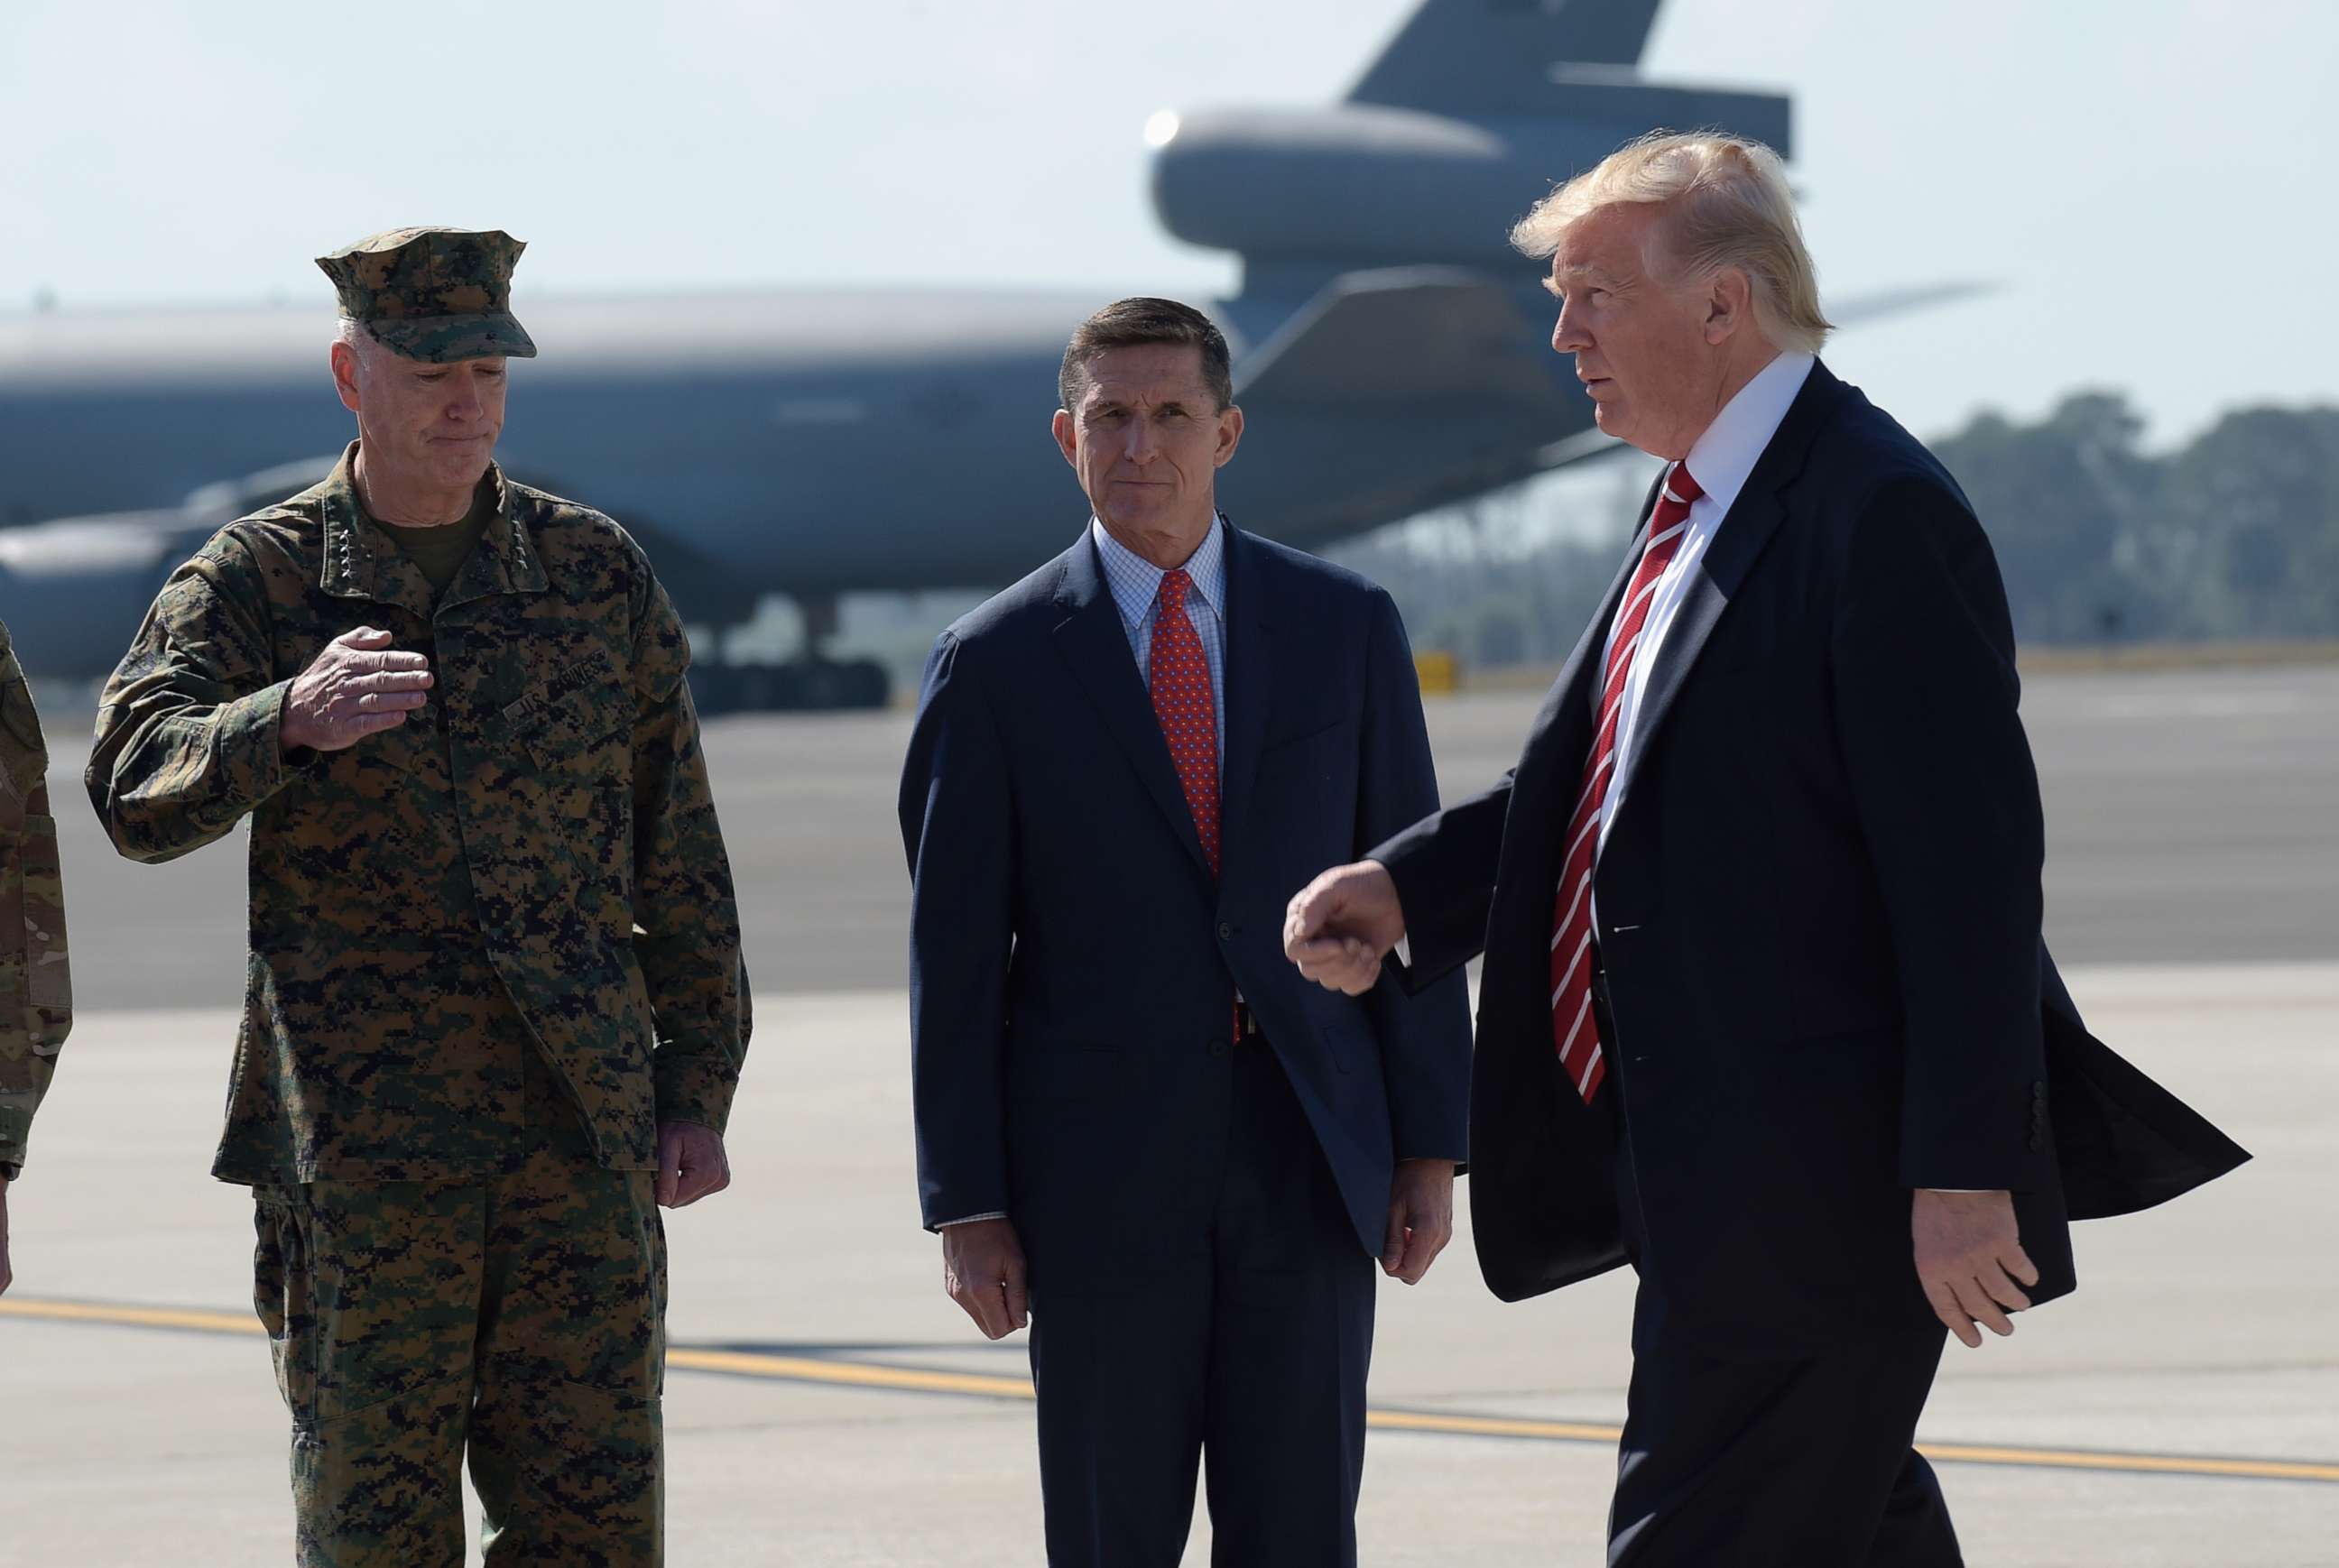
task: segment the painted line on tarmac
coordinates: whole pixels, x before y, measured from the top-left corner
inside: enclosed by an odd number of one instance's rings
[[[668,1368],[767,1380],[1017,1401],[1033,1399],[1032,1383],[1021,1376],[952,1373],[872,1363],[738,1351],[669,1348]],[[1998,1466],[2339,1484],[2339,1464],[2064,1448],[1938,1443],[1919,1444],[1919,1450],[1934,1462]],[[262,1337],[262,1326],[250,1314],[22,1297],[0,1300],[0,1318]],[[1621,1438],[1621,1427],[1610,1425],[1377,1408],[1367,1412],[1367,1426],[1380,1430],[1521,1440],[1613,1445]]]

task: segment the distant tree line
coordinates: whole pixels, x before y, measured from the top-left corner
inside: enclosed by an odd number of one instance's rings
[[[1964,488],[1995,545],[2020,642],[2029,646],[2339,638],[2339,408],[2254,409],[2231,412],[2183,448],[2156,455],[2142,449],[2143,422],[2118,393],[2076,393],[2035,425],[1988,413],[1931,447]],[[1449,648],[1475,668],[1557,662],[1568,654],[1615,570],[1649,466],[1625,468],[1609,496],[1493,500],[1458,515],[1475,526],[1399,526],[1330,552],[1393,591],[1417,646]],[[1545,532],[1547,541],[1522,549],[1523,512],[1560,504],[1604,512],[1594,526]]]
[[[2184,448],[2156,457],[2140,449],[2141,421],[2118,394],[2090,392],[2071,396],[2040,423],[2025,427],[1989,414],[1933,449],[1966,488],[1998,551],[2020,638],[2048,644],[2327,638],[2339,635],[2339,408],[2254,409],[2231,412]]]

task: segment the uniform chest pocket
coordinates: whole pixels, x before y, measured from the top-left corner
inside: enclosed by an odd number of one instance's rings
[[[554,774],[612,775],[621,772],[629,754],[633,709],[626,693],[613,685],[577,689],[556,702],[539,705],[517,726],[517,740],[539,771]]]
[[[548,666],[522,695],[501,709],[505,735],[530,758],[539,771],[552,775],[616,772],[626,754],[633,714],[628,687],[607,652],[592,647],[577,656]]]

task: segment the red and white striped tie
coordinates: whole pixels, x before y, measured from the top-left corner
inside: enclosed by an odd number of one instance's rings
[[[1619,712],[1658,581],[1683,543],[1691,506],[1703,492],[1683,465],[1674,465],[1650,521],[1648,542],[1614,619],[1598,720],[1580,792],[1566,833],[1551,950],[1552,1005],[1557,1053],[1570,1081],[1589,1105],[1605,1076],[1605,1062],[1592,1007],[1592,880],[1604,803],[1612,782]]]

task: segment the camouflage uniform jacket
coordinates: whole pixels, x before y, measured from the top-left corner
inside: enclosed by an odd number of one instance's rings
[[[72,1006],[56,834],[44,788],[48,756],[29,690],[5,626],[0,624],[0,1178],[13,1178],[25,1160],[30,1123],[50,1080],[55,1057],[70,1030]]]
[[[724,1128],[750,1031],[734,892],[685,676],[689,649],[676,616],[639,547],[607,517],[491,475],[500,503],[478,548],[437,604],[422,576],[357,503],[354,446],[321,485],[222,529],[167,582],[104,693],[86,784],[109,835],[124,856],[160,863],[214,840],[250,815],[247,990],[216,1176],[244,1183],[410,1178],[493,1167],[518,1145],[527,1040],[556,1069],[608,1169],[654,1169],[659,1120]],[[391,630],[395,647],[426,655],[437,679],[426,708],[340,752],[284,751],[279,727],[289,685],[331,639],[365,624]]]

